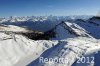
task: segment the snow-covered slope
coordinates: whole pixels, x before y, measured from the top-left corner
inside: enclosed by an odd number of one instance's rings
[[[79,37],[75,38],[70,38],[66,40],[60,41],[59,42],[57,45],[47,50],[42,54],[41,54],[40,58],[37,59],[28,65],[29,66],[69,66],[73,65],[74,62],[80,57],[88,55],[91,55],[91,53],[96,54],[93,52],[98,52],[96,51],[100,50],[100,44],[99,46],[100,42],[100,41],[97,40],[92,38],[82,37]],[[41,61],[41,63],[39,62],[41,57],[46,58],[48,59],[46,60],[48,61],[44,62]],[[82,65],[82,63],[80,63],[80,66],[88,66],[89,64],[93,64],[94,63],[85,63]],[[67,59],[61,62],[57,62],[57,58],[58,60],[60,58]],[[47,60],[51,58],[54,59],[56,59],[56,62],[53,62]],[[76,65],[73,66],[76,66],[79,64],[77,62]],[[95,65],[97,63],[94,62]]]
[[[89,35],[91,35],[95,38],[100,39],[100,19],[94,18],[95,17],[91,18],[90,19],[85,21],[83,20],[75,20],[74,23],[76,23],[83,28],[91,34]]]
[[[0,23],[1,21],[2,25],[0,25],[0,66],[98,66],[100,63],[97,61],[100,61],[100,40],[96,38],[100,38],[100,26],[98,25],[96,25],[99,24],[99,19],[97,19],[95,20],[94,18],[90,19],[86,20],[88,19],[82,20],[84,19],[77,19],[73,17],[62,17],[52,16],[44,17],[46,16],[37,17],[31,16],[33,17],[21,17],[23,18],[17,17],[11,17],[11,19],[7,18],[9,19],[4,18],[0,19]],[[14,33],[9,34],[5,33],[8,31],[13,32],[28,32],[32,30],[27,30],[30,28],[33,28],[31,29],[41,31],[45,32],[50,30],[51,31],[55,32],[55,36],[53,38],[49,38],[52,40],[32,40],[20,34],[12,34]],[[39,61],[41,57],[46,58],[46,61],[50,58],[55,59],[63,58],[63,62],[51,62],[53,63],[47,62],[45,64],[45,62],[41,63]],[[81,57],[90,57],[88,58],[94,57],[93,62],[87,63],[87,61],[86,60],[84,64],[83,62],[78,63],[79,58],[83,58]],[[94,23],[94,22],[98,23],[96,24]],[[28,29],[26,29],[27,27]],[[64,62],[65,60],[65,64]],[[5,24],[7,25],[4,25]],[[3,31],[5,32],[2,32]]]
[[[61,63],[53,64],[54,63],[50,64],[46,63],[46,64],[43,63],[44,66],[63,66],[65,65],[70,66],[76,61],[77,57],[79,57],[83,55],[84,54],[94,53],[90,51],[98,52],[96,51],[100,50],[100,45],[99,47],[100,42],[98,40],[91,38],[80,37],[74,38],[70,38],[66,40],[59,41],[41,40],[36,41],[28,39],[20,35],[10,36],[3,33],[0,33],[3,36],[1,37],[0,38],[0,55],[1,53],[0,58],[1,62],[0,63],[1,66],[24,66],[29,64],[29,65],[30,66],[40,66],[42,65],[38,62],[39,61],[34,59],[36,59],[40,57],[40,56],[46,58],[44,57],[51,58],[68,58],[68,65],[67,63],[65,64],[59,64]],[[30,65],[29,63],[32,61],[33,61]],[[37,62],[39,63],[36,63]]]
[[[24,28],[12,25],[0,25],[0,32],[32,32],[32,30],[28,30],[27,28]]]
[[[28,60],[24,60],[22,59],[24,59],[28,58],[28,55],[30,57],[31,55],[31,59],[33,59],[29,61],[32,61],[34,58],[35,60],[38,56],[38,55],[42,54],[42,52],[50,48],[51,47],[52,47],[57,44],[57,41],[51,41],[47,40],[49,41],[43,40],[36,41],[28,39],[23,36],[19,35],[13,35],[13,36],[2,33],[0,33],[1,37],[0,35],[0,66],[12,66],[16,65],[21,66],[23,66],[26,64],[24,62],[25,61],[27,61],[27,65],[29,63]],[[21,59],[22,61],[23,60],[23,62],[21,63],[24,63],[25,64],[22,64],[20,65]]]
[[[55,29],[54,27],[54,31],[56,34],[56,38],[52,38],[57,40],[61,40],[65,39],[79,36],[86,37],[91,37],[92,39],[92,36],[88,34],[88,32],[84,29],[75,23],[67,22],[61,22],[60,24],[56,25]]]
[[[87,63],[87,60],[84,64],[80,63],[79,64],[74,62],[78,62],[76,60],[83,56],[84,57],[91,57],[91,56],[95,58],[95,56],[93,55],[97,54],[94,52],[100,51],[100,41],[94,38],[90,35],[88,33],[86,30],[75,23],[66,22],[62,22],[53,29],[56,33],[56,38],[52,38],[55,39],[60,40],[58,44],[50,49],[46,50],[44,53],[40,55],[41,56],[34,61],[32,62],[27,66],[71,66],[71,65],[75,66],[79,65],[77,66],[85,66],[94,65],[98,63],[94,61],[96,60],[93,61],[95,63],[92,63],[92,60],[90,63]],[[61,62],[54,62],[48,61],[48,59],[60,59],[58,58],[68,59]],[[49,62],[43,62],[41,63],[39,62],[41,57],[45,59],[46,57],[47,61]]]

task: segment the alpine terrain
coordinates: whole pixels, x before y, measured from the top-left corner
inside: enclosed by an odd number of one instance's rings
[[[39,17],[35,16],[17,17],[13,17],[13,16],[6,18],[0,18],[0,66],[98,66],[100,65],[99,60],[100,62],[100,17],[96,16],[87,16],[83,15],[81,16],[37,16]]]

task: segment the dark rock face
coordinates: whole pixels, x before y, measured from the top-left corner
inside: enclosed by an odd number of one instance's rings
[[[47,31],[47,32],[42,33],[44,32],[38,33],[40,32],[34,33],[35,32],[29,33],[20,33],[23,35],[29,38],[29,39],[36,40],[48,40],[53,37],[55,36],[55,32],[51,31]]]
[[[98,16],[93,16],[93,17],[89,19],[89,23],[93,24],[97,26],[100,26],[96,21],[99,21],[100,23],[100,17]]]
[[[88,20],[91,20],[89,21],[96,20],[100,20],[100,17],[98,16],[94,16]]]
[[[100,17],[98,16],[92,16],[94,17],[90,18],[90,20],[95,19],[100,19]]]

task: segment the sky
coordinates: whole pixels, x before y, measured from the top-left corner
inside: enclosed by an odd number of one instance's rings
[[[16,16],[33,16],[31,15],[36,16],[40,16],[55,15],[60,16],[75,15],[94,15],[98,14],[99,11],[100,13],[100,0],[0,0],[0,17]]]

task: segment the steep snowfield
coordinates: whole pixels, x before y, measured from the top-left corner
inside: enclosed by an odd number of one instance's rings
[[[10,36],[3,33],[0,33],[3,36],[1,37],[0,38],[0,61],[1,59],[0,64],[0,66],[24,66],[29,64],[29,66],[41,66],[41,63],[38,62],[37,58],[41,57],[39,56],[46,58],[44,57],[51,58],[68,58],[68,65],[67,63],[65,64],[61,64],[59,63],[55,64],[55,63],[50,64],[46,63],[42,65],[47,66],[63,66],[65,65],[70,66],[76,61],[77,57],[79,57],[83,55],[84,53],[85,55],[90,53],[90,54],[99,50],[100,50],[100,48],[99,44],[100,44],[99,40],[98,40],[91,38],[82,37],[70,38],[66,40],[58,41],[53,41],[47,40],[49,41],[43,40],[37,40],[39,41],[30,40],[20,35]],[[30,64],[28,63],[33,62]],[[94,52],[91,52],[92,51]],[[37,62],[39,63],[36,63]]]
[[[89,37],[94,38],[90,35],[89,35],[87,31],[78,25],[74,23],[66,22],[62,22],[62,23],[56,26],[54,30],[56,34],[56,38],[54,38],[52,39],[61,40],[74,37],[80,36],[85,37]]]
[[[82,56],[89,55],[90,54],[91,56],[91,53],[98,52],[96,51],[100,50],[100,44],[99,46],[100,42],[100,41],[97,40],[92,38],[82,37],[77,37],[75,38],[70,38],[66,40],[59,41],[59,43],[55,46],[45,51],[40,57],[47,58],[54,58],[52,59],[62,58],[67,59],[65,63],[61,62],[63,63],[55,62],[50,62],[42,63],[38,62],[40,61],[40,58],[37,59],[28,65],[29,66],[71,66],[76,60],[77,59]],[[82,65],[82,64],[81,62],[80,66],[87,66],[90,64],[92,63],[83,63],[86,65]],[[77,62],[76,65],[73,66],[76,66],[79,64]],[[95,65],[95,62],[94,63]]]
[[[3,35],[1,36],[0,37],[0,66],[12,66],[16,65],[16,63],[20,64],[18,62],[26,58],[31,55],[35,58],[32,59],[32,58],[31,56],[32,61],[34,59],[37,57],[38,57],[38,55],[42,54],[42,52],[57,44],[57,41],[51,41],[47,40],[49,41],[43,40],[36,41],[30,40],[20,35],[18,35],[10,36],[3,33],[0,33],[0,35]],[[25,66],[23,65],[18,65],[21,66]]]
[[[85,21],[75,20],[74,23],[76,23],[83,28],[90,33],[90,35],[94,37],[95,38],[100,39],[100,19],[92,18],[93,19],[90,18],[89,20]],[[90,19],[91,19],[91,20],[90,21]]]

